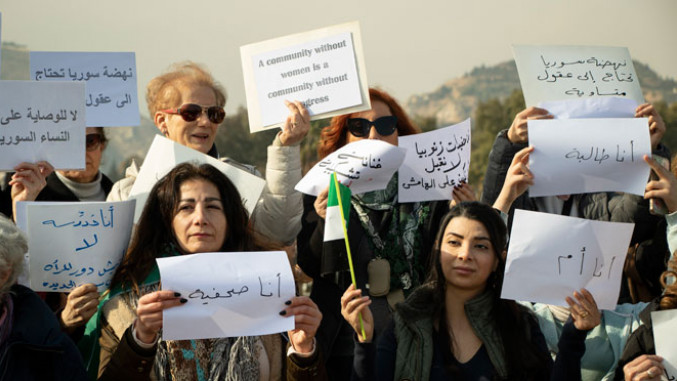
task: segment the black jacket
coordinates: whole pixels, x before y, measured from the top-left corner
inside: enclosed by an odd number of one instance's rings
[[[74,343],[61,331],[55,316],[46,305],[31,289],[18,285],[11,287],[12,299],[14,304],[13,325],[10,337],[0,348],[0,381],[21,380],[83,380],[87,379],[82,359]]]

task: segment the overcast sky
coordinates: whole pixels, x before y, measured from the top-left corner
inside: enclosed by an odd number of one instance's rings
[[[553,44],[627,46],[633,58],[648,64],[662,76],[677,78],[677,0],[630,1],[556,0],[469,0],[421,0],[417,2],[393,0],[284,1],[238,0],[121,0],[104,2],[95,0],[0,0],[2,16],[1,39],[25,45],[31,50],[68,51],[135,51],[136,55],[141,113],[147,115],[143,99],[147,81],[160,73],[172,62],[190,60],[205,64],[229,92],[228,112],[246,103],[239,53],[241,45],[355,20],[360,22],[365,53],[369,84],[384,87],[404,103],[410,95],[432,91],[447,80],[460,76],[479,64],[492,65],[512,58],[511,44]]]

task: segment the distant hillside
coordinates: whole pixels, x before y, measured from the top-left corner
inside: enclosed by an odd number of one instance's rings
[[[404,106],[411,115],[423,118],[436,118],[438,126],[443,126],[459,122],[471,116],[473,111],[479,103],[494,98],[505,99],[516,89],[520,88],[519,79],[515,63],[511,60],[489,67],[483,65],[474,69],[460,78],[451,79],[435,90],[429,93],[411,96]],[[664,101],[669,104],[677,101],[677,80],[662,78],[647,65],[637,61],[633,61],[645,98],[650,102]]]

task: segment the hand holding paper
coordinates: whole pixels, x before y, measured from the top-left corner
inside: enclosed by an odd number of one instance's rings
[[[295,325],[293,330],[288,331],[289,338],[295,350],[300,353],[308,353],[312,352],[314,338],[322,318],[322,314],[317,306],[309,297],[303,296],[293,298],[285,303],[288,307],[281,311],[280,315],[290,318],[293,316]]]
[[[549,114],[548,110],[532,106],[518,113],[515,117],[507,133],[507,137],[510,142],[514,144],[522,144],[528,142],[528,134],[527,121],[532,120],[553,119],[553,116]]]
[[[138,338],[143,342],[149,344],[153,343],[156,339],[158,332],[162,329],[163,321],[163,311],[169,308],[176,307],[186,303],[186,298],[180,298],[181,294],[168,290],[163,290],[150,293],[143,296],[139,299],[136,311],[137,319],[135,323]]]
[[[655,109],[653,105],[649,103],[645,103],[637,107],[635,114],[635,118],[648,118],[650,138],[652,150],[656,149],[666,131],[666,126],[661,116]]]

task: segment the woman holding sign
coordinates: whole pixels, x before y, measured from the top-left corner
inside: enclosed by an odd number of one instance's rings
[[[85,170],[64,170],[54,171],[51,165],[46,162],[32,163],[23,163],[15,168],[16,172],[12,176],[9,183],[11,187],[12,209],[15,210],[16,201],[53,201],[66,202],[89,201],[104,201],[111,189],[113,184],[111,180],[100,171],[100,164],[107,141],[103,127],[86,127],[86,143]],[[45,300],[52,310],[56,312],[62,329],[77,341],[82,334],[82,328],[96,311],[98,302],[99,294],[94,284],[86,284],[78,286],[69,293],[46,293]]]
[[[321,319],[321,313],[308,297],[295,297],[280,306],[280,315],[293,317],[297,329],[288,332],[291,347],[288,355],[284,355],[284,347],[281,335],[195,340],[165,341],[161,336],[163,310],[170,308],[187,308],[185,296],[166,290],[160,291],[160,280],[155,258],[205,252],[258,251],[267,249],[251,231],[248,215],[237,190],[230,180],[217,169],[209,165],[180,164],[158,181],[151,192],[134,234],[130,248],[113,278],[110,292],[97,320],[101,325],[99,379],[112,380],[199,380],[256,380],[284,378],[285,367],[287,378],[320,377],[319,354],[315,348],[314,335]]]
[[[500,215],[490,206],[476,202],[462,202],[452,208],[440,224],[431,258],[430,274],[425,284],[416,289],[397,309],[390,324],[376,345],[372,340],[373,319],[369,307],[369,297],[360,297],[360,290],[348,289],[341,300],[343,314],[357,333],[361,343],[356,346],[355,367],[357,378],[384,380],[443,380],[452,379],[475,380],[580,380],[580,359],[585,350],[584,339],[588,330],[599,324],[599,311],[589,292],[574,293],[574,298],[567,298],[573,316],[562,329],[558,355],[554,366],[536,318],[525,308],[513,301],[500,298],[505,262],[506,227]],[[366,333],[362,337],[358,314],[362,314]]]
[[[369,292],[373,299],[372,309],[374,313],[375,329],[378,335],[390,319],[394,304],[400,301],[425,279],[426,273],[427,255],[432,247],[431,239],[438,226],[440,218],[448,209],[448,202],[398,203],[397,173],[390,181],[386,189],[353,195],[351,199],[351,209],[347,228],[358,288],[364,289],[366,284],[370,285]],[[298,262],[303,271],[314,278],[311,298],[319,305],[323,318],[317,340],[327,357],[329,373],[335,379],[349,378],[353,354],[352,330],[341,317],[340,304],[341,295],[351,282],[344,241],[323,242],[328,194],[326,190],[316,198],[308,196],[304,201],[305,212],[302,231],[298,238]],[[369,89],[372,110],[334,117],[329,126],[323,129],[318,149],[318,158],[323,158],[346,144],[363,139],[378,139],[394,145],[398,145],[398,137],[419,133],[400,105],[388,93],[373,88]]]
[[[172,65],[169,71],[151,80],[148,84],[146,98],[150,115],[156,126],[165,137],[175,142],[221,160],[238,168],[260,176],[257,170],[253,167],[219,155],[214,144],[219,126],[224,122],[226,114],[224,108],[226,100],[225,89],[215,81],[211,74],[201,66],[191,62],[185,62]],[[302,202],[301,195],[293,189],[295,185],[301,178],[300,143],[310,129],[310,118],[308,112],[300,102],[285,102],[290,113],[282,129],[268,149],[268,158],[266,170],[266,185],[252,217],[257,232],[272,240],[286,245],[293,242],[301,228]],[[126,200],[139,172],[134,162],[126,171],[126,177],[115,184],[107,201]]]

